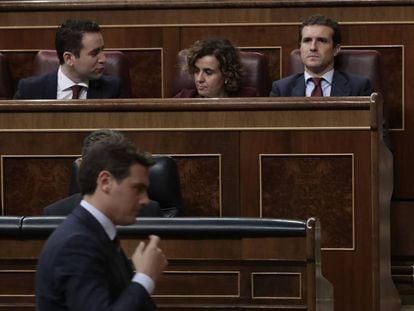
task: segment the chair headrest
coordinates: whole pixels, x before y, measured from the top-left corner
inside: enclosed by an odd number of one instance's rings
[[[149,172],[150,186],[148,190],[149,197],[159,203],[164,217],[171,217],[176,216],[179,212],[183,210],[181,191],[178,172],[175,160],[171,157],[162,155],[154,156],[155,164],[150,167]]]
[[[158,202],[162,213],[164,217],[173,217],[178,215],[183,210],[181,190],[179,179],[178,171],[175,160],[172,157],[163,155],[155,155],[154,157],[155,163],[149,169],[150,186],[148,190],[148,194],[150,199]],[[72,164],[69,191],[69,196],[80,192],[79,184],[77,180],[78,170],[78,166],[74,161]]]

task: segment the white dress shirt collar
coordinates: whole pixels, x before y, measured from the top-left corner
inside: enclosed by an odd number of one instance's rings
[[[324,79],[321,82],[322,92],[323,90],[323,96],[330,96],[331,91],[334,72],[334,69],[333,69],[320,76]],[[305,71],[304,74],[305,83],[306,87],[306,96],[310,96],[311,93],[314,87],[314,84],[312,80],[310,80],[312,77],[309,73]]]
[[[71,99],[72,97],[72,92],[71,87],[76,84],[77,84],[83,87],[79,96],[80,99],[86,99],[87,90],[89,85],[88,84],[89,81],[85,82],[76,83],[74,82],[68,77],[63,73],[62,68],[63,67],[59,66],[57,77],[57,99]]]
[[[80,204],[80,205],[93,215],[94,218],[101,224],[108,236],[110,240],[114,239],[116,235],[116,228],[112,221],[100,211],[95,207],[91,204],[84,200],[82,200]]]

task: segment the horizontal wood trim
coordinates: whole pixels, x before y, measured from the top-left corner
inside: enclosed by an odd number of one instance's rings
[[[227,130],[242,129],[248,130],[271,129],[307,129],[311,130],[324,129],[342,129],[369,130],[377,126],[372,117],[370,98],[364,97],[351,97],[346,99],[340,98],[326,97],[318,100],[298,98],[285,98],[271,99],[267,98],[233,99],[213,99],[209,100],[195,99],[165,99],[125,100],[108,100],[70,101],[49,101],[5,102],[0,105],[0,115],[0,123],[3,131],[12,130],[17,131],[27,129],[51,129],[55,130],[70,129],[118,128],[131,129],[169,130],[173,129],[188,130],[223,129]]]
[[[286,110],[369,110],[370,104],[367,100],[367,97],[322,97],[318,99],[312,98],[293,97],[279,98],[245,98],[197,99],[113,99],[79,100],[75,101],[71,100],[27,100],[21,101],[15,100],[5,101],[1,101],[0,112],[33,112],[37,111],[52,112],[59,112],[114,111],[243,111]],[[323,106],[319,105],[323,102]]]
[[[350,6],[358,6],[411,5],[413,1],[407,0],[344,0],[340,1],[326,0],[310,0],[306,1],[300,0],[261,0],[257,1],[251,0],[222,0],[218,1],[210,0],[175,0],[171,1],[159,0],[120,0],[116,1],[106,0],[73,0],[69,2],[65,1],[53,0],[46,1],[28,0],[21,1],[17,0],[11,0],[9,1],[2,1],[0,5],[0,10],[17,10],[21,11],[42,10],[86,10],[109,9],[160,9],[183,8],[242,8],[275,7],[306,7],[323,6],[327,7]]]

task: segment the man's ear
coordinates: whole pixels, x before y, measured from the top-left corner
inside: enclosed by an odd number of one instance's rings
[[[74,162],[75,162],[77,168],[79,168],[81,164],[82,160],[82,157],[77,158]]]
[[[112,187],[112,186],[114,179],[111,173],[105,170],[99,173],[97,179],[97,188],[99,188],[102,192],[107,193],[109,193]]]
[[[67,51],[63,53],[63,55],[64,63],[70,66],[73,66],[73,60],[75,56],[70,52]]]
[[[341,47],[338,43],[334,49],[334,56],[335,56],[340,52],[341,48]]]

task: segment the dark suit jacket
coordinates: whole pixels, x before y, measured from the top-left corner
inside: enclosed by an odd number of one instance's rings
[[[231,93],[230,92],[229,97],[257,97],[257,91],[255,88],[251,87],[241,87],[237,92]],[[175,95],[174,94],[174,98],[195,98],[199,96],[196,88],[187,89],[189,88],[185,88],[181,90]]]
[[[75,194],[55,202],[49,205],[43,209],[43,215],[50,216],[66,216],[71,213],[74,208],[79,205],[82,199],[82,195],[79,193],[75,193]],[[139,211],[139,217],[163,217],[159,203],[150,199],[149,205]]]
[[[369,79],[364,77],[346,73],[335,70],[333,76],[331,92],[330,96],[369,96],[372,92],[372,88]],[[298,97],[305,96],[305,84],[304,73],[292,75],[280,80],[273,82],[272,88],[270,96],[277,97]]]
[[[40,76],[35,76],[20,80],[18,84],[17,91],[14,97],[16,99],[56,99],[57,91],[57,71],[56,71]],[[126,97],[122,93],[122,89],[121,80],[115,77],[103,75],[99,80],[90,80],[87,95],[87,99],[112,98]]]
[[[155,310],[155,306],[150,296],[144,288],[139,284],[131,281],[133,274],[132,268],[123,252],[116,247],[97,220],[83,207],[77,206],[73,211],[53,233],[45,244],[38,262],[36,276],[36,310],[46,311],[75,310],[102,311],[111,310],[134,311],[141,310],[150,311]]]

